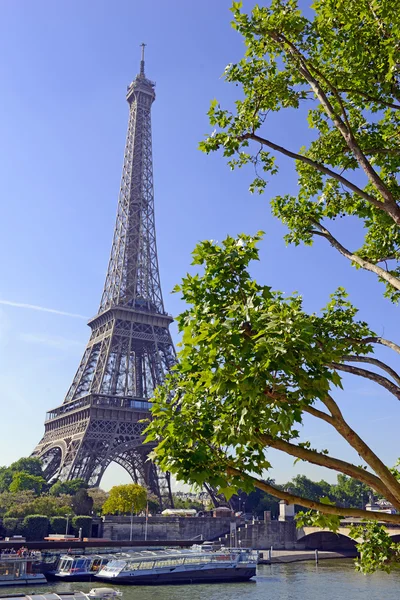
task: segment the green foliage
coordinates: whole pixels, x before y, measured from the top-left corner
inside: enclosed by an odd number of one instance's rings
[[[10,470],[14,472],[22,472],[38,477],[43,477],[42,464],[40,459],[32,457],[28,457],[26,458],[22,458],[11,464]]]
[[[358,540],[357,549],[359,553],[359,557],[356,562],[356,568],[360,571],[367,574],[380,570],[390,572],[392,568],[400,562],[400,544],[392,540],[387,531],[382,526],[375,522],[369,522],[367,521],[362,524],[357,526],[353,526],[350,532],[351,537]]]
[[[9,467],[0,467],[0,491],[1,493],[6,492],[9,490],[9,486],[11,483],[13,478],[13,474]]]
[[[253,490],[250,482],[227,475],[227,465],[261,476],[270,465],[265,456],[265,445],[262,434],[289,441],[298,438],[303,410],[324,398],[330,390],[341,385],[340,378],[328,364],[339,361],[342,354],[358,354],[369,350],[356,341],[372,333],[364,322],[356,320],[357,310],[349,303],[343,290],[339,289],[320,315],[308,314],[303,310],[301,297],[284,295],[256,282],[249,274],[249,262],[258,259],[257,243],[262,235],[248,236],[243,234],[236,238],[228,237],[220,244],[208,241],[197,244],[193,264],[203,267],[203,274],[187,275],[175,290],[180,292],[188,307],[178,318],[179,331],[183,334],[177,364],[163,386],[156,390],[152,411],[154,419],[148,427],[148,440],[159,442],[155,453],[161,467],[174,473],[179,479],[196,484],[208,483],[231,493],[240,488],[247,492]]]
[[[68,495],[73,495],[77,493],[81,489],[87,489],[88,485],[83,479],[76,479],[72,480],[63,482],[59,481],[52,485],[49,490],[50,495],[59,496],[63,494]]]
[[[102,514],[102,508],[107,499],[109,494],[100,488],[89,488],[87,491],[89,496],[93,499],[93,512],[96,514]]]
[[[150,514],[154,515],[159,512],[160,512],[161,507],[160,502],[157,496],[153,493],[148,493],[147,500],[149,511]]]
[[[73,510],[76,515],[88,515],[92,514],[93,508],[93,504],[94,502],[92,497],[88,493],[86,489],[80,488],[72,498],[72,506]]]
[[[46,485],[45,479],[41,476],[32,475],[25,472],[20,472],[18,471],[13,474],[12,480],[8,488],[10,492],[14,493],[27,490],[33,490],[38,496]]]
[[[116,513],[129,514],[132,512],[139,512],[145,509],[147,501],[147,492],[145,488],[137,484],[126,484],[112,487],[108,498],[103,507],[103,514],[111,514]]]
[[[65,517],[59,516],[54,516],[49,519],[51,533],[58,534],[65,534],[67,525],[67,520]]]
[[[255,6],[249,15],[241,11],[239,3],[233,3],[234,27],[244,38],[247,53],[238,63],[227,65],[224,74],[225,80],[240,88],[234,112],[221,108],[217,100],[213,100],[208,114],[213,131],[199,146],[206,153],[221,149],[231,169],[252,165],[257,172],[249,191],[264,191],[268,177],[278,173],[277,155],[283,154],[292,158],[298,177],[298,192],[271,198],[272,211],[289,229],[287,243],[311,245],[316,234],[329,239],[324,228],[339,218],[359,219],[366,235],[361,246],[352,251],[355,257],[361,257],[370,264],[357,264],[369,270],[383,260],[383,268],[378,274],[386,286],[386,295],[396,302],[400,294],[400,211],[398,206],[400,157],[398,142],[400,119],[400,83],[397,51],[400,28],[399,12],[391,0],[384,0],[362,3],[357,0],[318,0],[312,4],[313,13],[309,19],[300,12],[297,0],[272,0],[268,6]],[[304,124],[304,147],[283,149],[281,140],[269,140],[270,131],[285,125],[286,109],[297,110],[299,127]],[[313,129],[312,142],[307,128]]]
[[[297,527],[311,526],[329,529],[331,531],[335,533],[337,532],[340,526],[340,521],[345,515],[345,511],[342,517],[335,515],[330,515],[317,511],[307,511],[305,512],[301,511],[296,514],[296,523]],[[324,503],[334,505],[326,498],[320,499]]]
[[[43,479],[42,489],[45,483],[43,476],[41,461],[37,458],[27,457],[29,458],[22,458],[12,464],[8,467],[0,467],[0,493],[8,491],[21,491],[21,489],[17,490],[9,490],[9,486],[12,484],[14,476],[18,473],[23,473],[30,476],[40,478],[36,480],[31,479],[31,482],[36,482],[34,487],[39,488],[39,481]],[[33,487],[31,488],[21,488],[24,489],[36,489]]]
[[[18,518],[8,517],[4,517],[3,520],[3,527],[5,531],[6,536],[12,536],[18,534],[20,534],[20,529],[19,525],[20,521]]]
[[[346,507],[362,508],[367,503],[371,489],[363,483],[340,473],[337,478],[337,483],[335,486],[331,486],[331,494],[334,500],[340,505],[340,504]]]
[[[272,518],[277,518],[279,513],[279,503],[277,499],[271,495],[257,488],[248,494],[242,493],[240,489],[238,493],[240,500],[237,508],[244,512],[263,517],[264,511],[270,511]],[[268,479],[266,482],[277,487],[281,487],[276,484],[274,480]]]
[[[6,515],[13,516],[10,512],[15,507],[25,506],[31,503],[35,500],[35,495],[32,490],[22,491],[23,492],[13,493],[7,491],[0,493],[0,516]],[[25,514],[32,514],[32,511],[30,511]]]
[[[193,499],[189,498],[183,498],[179,497],[175,494],[173,494],[173,501],[175,509],[192,509],[198,511],[204,510],[203,503],[198,500]]]
[[[292,479],[289,483],[284,486],[285,489],[290,489],[291,492],[295,494],[315,501],[319,501],[321,497],[326,497],[331,496],[331,491],[333,486],[323,480],[319,482],[314,482],[305,476],[303,475],[298,475]]]
[[[92,517],[88,516],[75,516],[72,521],[72,525],[74,529],[74,533],[76,537],[79,535],[79,530],[82,529],[82,537],[90,537],[92,528]]]
[[[49,516],[47,517],[60,515],[62,516],[71,511],[71,507],[72,497],[64,495],[56,498],[48,495],[44,495],[25,501],[19,501],[19,494],[15,494],[15,501],[10,506],[6,514],[9,516],[22,517],[32,514],[41,514]]]
[[[35,514],[26,516],[23,521],[23,531],[28,541],[41,541],[48,535],[49,529],[49,518],[45,515],[41,515]]]

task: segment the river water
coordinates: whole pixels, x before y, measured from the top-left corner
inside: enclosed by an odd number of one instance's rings
[[[317,567],[313,562],[304,562],[287,564],[259,565],[257,573],[257,577],[247,583],[186,585],[180,586],[119,586],[123,593],[123,600],[396,600],[400,597],[400,570],[390,574],[380,573],[367,576],[355,572],[352,560],[334,560],[322,560]],[[77,590],[88,591],[94,587],[105,586],[100,582],[92,583],[59,583],[40,586],[17,588],[2,588],[0,595],[19,593],[57,592]]]

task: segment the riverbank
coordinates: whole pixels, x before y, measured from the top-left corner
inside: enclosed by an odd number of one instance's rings
[[[329,559],[342,559],[355,558],[356,554],[357,553],[327,551],[303,550],[260,550],[260,559],[259,564],[281,564],[305,561],[314,561],[312,562]]]

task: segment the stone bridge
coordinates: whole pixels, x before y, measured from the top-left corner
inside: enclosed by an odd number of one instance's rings
[[[296,530],[296,549],[303,549],[337,550],[353,550],[357,541],[350,536],[350,530],[353,522],[343,521],[336,534],[326,529],[322,529],[317,527],[304,527]],[[389,536],[395,541],[400,542],[400,526],[386,526]]]

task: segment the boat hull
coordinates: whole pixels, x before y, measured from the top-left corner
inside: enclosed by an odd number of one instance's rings
[[[56,573],[51,572],[47,572],[45,575],[48,581],[60,581],[83,582],[90,582],[95,580],[95,574],[93,573],[71,574],[67,574],[63,575]]]
[[[0,587],[28,585],[44,584],[47,582],[44,574],[41,578],[40,576],[34,577],[20,577],[13,579],[7,579],[0,580]]]
[[[256,573],[256,567],[251,566],[247,567],[239,567],[213,568],[186,570],[179,570],[175,569],[168,572],[149,572],[140,574],[112,577],[106,577],[96,576],[95,578],[109,583],[135,585],[159,585],[182,584],[234,582],[241,582],[250,580]]]

